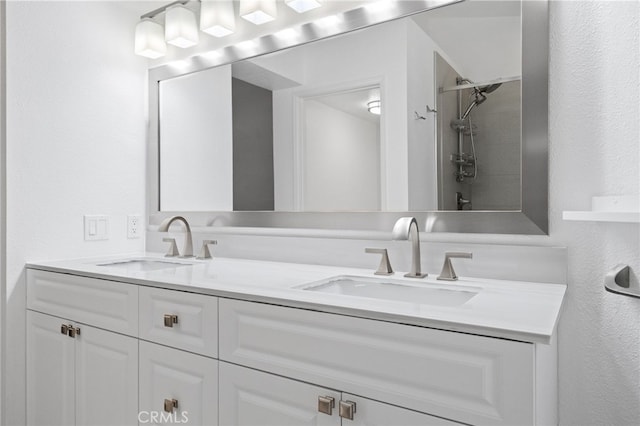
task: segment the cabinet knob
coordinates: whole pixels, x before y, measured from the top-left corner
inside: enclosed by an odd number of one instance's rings
[[[68,336],[72,338],[74,338],[79,335],[80,335],[80,328],[76,328],[71,325],[69,325],[67,326],[68,332]]]
[[[318,399],[318,411],[325,414],[330,415],[332,415],[332,410],[335,406],[335,400],[333,397],[325,396],[319,396]]]
[[[354,414],[356,411],[356,403],[351,401],[342,401],[342,399],[339,403],[339,416],[343,418],[345,418],[349,420],[353,420],[354,416]]]
[[[65,324],[62,324],[61,327],[61,334],[67,335],[68,333],[69,326]]]
[[[173,315],[168,314],[164,315],[164,326],[167,327],[172,328],[174,324],[178,324],[178,317],[177,315]]]
[[[164,411],[170,413],[174,411],[174,410],[178,408],[178,400],[174,399],[164,399]]]

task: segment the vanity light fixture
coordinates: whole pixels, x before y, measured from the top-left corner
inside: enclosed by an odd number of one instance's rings
[[[200,12],[200,30],[215,37],[223,37],[235,33],[235,22],[233,0],[202,0]]]
[[[299,13],[303,13],[317,8],[323,5],[320,0],[285,0],[285,4],[295,11]]]
[[[138,55],[153,59],[159,58],[165,55],[167,47],[164,36],[164,30],[162,26],[150,18],[144,18],[136,25],[135,32],[135,43],[134,52]]]
[[[166,42],[175,46],[182,48],[186,48],[191,47],[197,44],[199,40],[199,35],[195,13],[183,5],[177,4],[167,8],[165,14],[165,38]]]
[[[137,24],[135,32],[135,54],[152,59],[156,59],[165,55],[167,50],[167,43],[182,48],[187,48],[197,45],[199,41],[199,30],[216,37],[224,37],[234,33],[236,29],[235,3],[239,2],[239,16],[253,24],[260,25],[275,20],[277,16],[277,7],[276,0],[177,0],[141,16],[141,21]],[[284,0],[286,5],[297,12],[302,13],[322,6],[322,0]],[[164,13],[164,28],[162,21],[156,18]]]
[[[239,13],[242,18],[254,24],[259,25],[272,21],[277,17],[277,8],[275,0],[240,0]]]
[[[379,100],[374,100],[367,103],[367,108],[369,112],[376,115],[380,115],[381,113],[381,101]]]

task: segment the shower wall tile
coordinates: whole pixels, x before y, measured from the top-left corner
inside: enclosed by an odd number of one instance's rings
[[[487,100],[473,110],[471,114],[471,119],[476,128],[474,139],[478,163],[478,177],[471,185],[472,198],[474,210],[519,210],[521,206],[521,119],[520,96],[520,81],[503,83],[498,89],[487,95]],[[468,147],[469,153],[471,149],[469,140]]]
[[[478,174],[483,175],[499,176],[504,175],[519,175],[521,170],[520,153],[520,146],[518,140],[518,144],[487,144],[477,148]]]
[[[479,175],[478,179],[474,182],[472,191],[473,195],[472,201],[473,205],[473,210],[520,210],[521,201],[520,188],[520,175],[503,175],[499,176],[491,175]]]

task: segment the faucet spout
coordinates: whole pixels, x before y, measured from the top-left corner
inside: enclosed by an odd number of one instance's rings
[[[174,221],[181,221],[185,225],[186,231],[185,243],[184,244],[183,253],[180,257],[184,258],[188,258],[193,257],[193,245],[191,229],[189,224],[185,218],[181,216],[173,216],[164,220],[160,225],[158,229],[159,232],[168,232],[169,228]]]
[[[411,239],[412,245],[412,260],[410,272],[404,275],[405,277],[414,278],[423,278],[427,276],[427,274],[421,272],[420,247],[418,223],[414,217],[403,217],[398,219],[394,226],[392,233],[392,240],[406,240]]]

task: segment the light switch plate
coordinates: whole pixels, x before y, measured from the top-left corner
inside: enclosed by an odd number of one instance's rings
[[[109,217],[105,215],[84,215],[84,238],[86,241],[105,240],[109,240]]]

